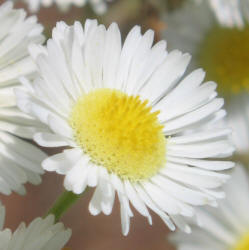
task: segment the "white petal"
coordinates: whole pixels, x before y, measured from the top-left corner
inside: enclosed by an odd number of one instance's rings
[[[211,160],[213,161],[207,160],[197,159],[193,159],[181,157],[178,157],[168,156],[167,159],[169,162],[176,163],[185,164],[196,167],[205,169],[210,170],[218,171],[225,170],[232,168],[235,166],[235,163],[230,161],[217,161]]]
[[[168,163],[167,167],[162,169],[161,173],[173,179],[183,183],[189,184],[189,185],[201,188],[216,188],[220,186],[226,182],[229,178],[229,176],[224,174],[217,173],[205,170],[189,167],[182,165]]]
[[[126,193],[128,197],[128,198],[133,205],[139,213],[148,218],[149,224],[152,224],[152,219],[147,208],[146,207],[144,203],[139,196],[136,191],[133,187],[129,181],[125,181],[125,187]]]
[[[69,126],[66,121],[57,116],[53,115],[49,115],[48,118],[48,122],[49,126],[52,130],[53,132],[62,136],[64,136],[70,139],[73,137],[72,134],[72,130]]]
[[[186,114],[166,123],[165,122],[164,129],[163,129],[166,134],[172,134],[182,130],[188,126],[189,126],[193,125],[203,119],[216,112],[222,107],[224,103],[224,99],[214,99],[214,100],[202,107],[192,112]],[[161,119],[163,120],[163,116]]]
[[[37,133],[34,135],[34,139],[40,146],[47,147],[57,147],[68,146],[68,142],[67,142],[66,138],[64,138],[60,135],[49,133]]]
[[[168,145],[168,150],[167,154],[170,156],[174,156],[183,157],[194,158],[198,159],[215,157],[219,158],[223,158],[231,155],[235,151],[235,147],[227,140],[221,140],[219,141],[200,143],[181,145],[182,144],[176,145]]]
[[[50,171],[55,171],[60,174],[67,174],[72,168],[79,160],[82,155],[82,151],[79,149],[67,149],[69,150],[65,150],[61,153],[59,153],[49,157],[42,162],[42,165],[45,170]]]
[[[175,226],[172,222],[169,216],[167,215],[159,208],[157,206],[151,199],[148,195],[143,189],[140,185],[136,185],[135,187],[140,196],[147,206],[153,211],[160,216],[160,217],[169,228],[169,229],[173,231],[175,230]]]

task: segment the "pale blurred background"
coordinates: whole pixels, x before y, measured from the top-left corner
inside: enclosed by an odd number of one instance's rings
[[[74,205],[62,219],[65,225],[73,229],[73,235],[67,246],[70,250],[157,250],[171,250],[175,249],[167,242],[167,237],[168,231],[166,227],[158,216],[153,216],[153,226],[149,226],[147,220],[136,212],[131,222],[131,228],[128,237],[123,237],[121,233],[121,228],[119,206],[117,201],[113,212],[110,216],[100,215],[95,217],[89,214],[88,209],[88,205],[92,192],[90,191],[77,203]],[[63,20],[72,25],[75,19],[84,23],[86,18],[96,18],[102,23],[108,25],[115,20],[119,25],[123,36],[136,24],[140,25],[144,31],[150,28],[155,30],[156,40],[160,40],[160,32],[168,26],[160,20],[161,13],[165,11],[170,11],[178,6],[183,1],[179,0],[113,0],[108,9],[107,13],[101,16],[96,16],[88,5],[82,8],[72,7],[68,12],[64,13],[60,12],[56,7],[48,8],[42,8],[38,14],[39,21],[45,26],[45,33],[48,38],[51,34],[51,30],[57,21]],[[63,190],[63,177],[52,173],[48,173],[43,176],[43,180],[42,184],[38,186],[26,185],[27,189],[27,195],[23,197],[15,194],[8,196],[4,196],[0,195],[0,200],[2,200],[7,209],[6,221],[5,226],[15,230],[21,221],[28,223],[38,216],[43,216]],[[27,7],[18,3],[16,7]],[[53,154],[53,151],[47,151],[48,154]],[[0,0],[0,4],[5,1]]]

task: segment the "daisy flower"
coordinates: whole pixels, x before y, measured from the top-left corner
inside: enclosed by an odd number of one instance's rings
[[[37,12],[40,8],[40,6],[49,7],[53,4],[55,3],[61,10],[65,11],[69,9],[71,5],[74,5],[78,7],[81,7],[88,3],[91,5],[96,14],[103,14],[106,12],[107,8],[107,3],[108,1],[110,2],[111,0],[22,0],[27,3],[31,12]]]
[[[222,25],[224,26],[231,27],[235,27],[242,28],[244,25],[244,20],[249,20],[249,0],[207,0],[209,1],[203,0],[194,0],[199,3],[203,1],[208,2],[209,6],[213,10],[218,22]]]
[[[200,226],[193,222],[191,235],[187,235],[181,232],[175,233],[169,236],[172,241],[176,245],[178,250],[245,250],[249,249],[249,214],[248,216],[249,199],[248,195],[249,189],[249,177],[242,167],[243,166],[237,166],[232,176],[232,180],[226,184],[224,188],[227,194],[227,198],[219,203],[219,209],[205,208],[198,212],[198,218]]]
[[[228,128],[217,129],[214,123],[226,114],[222,108],[224,99],[216,98],[216,84],[212,82],[202,83],[205,73],[200,69],[194,71],[184,78],[183,76],[191,56],[176,50],[168,53],[165,40],[153,45],[153,31],[149,30],[142,36],[140,27],[136,26],[130,31],[122,45],[119,27],[114,23],[107,29],[102,25],[98,25],[96,20],[87,20],[84,29],[78,21],[72,26],[68,26],[63,22],[59,22],[53,31],[53,37],[47,43],[46,47],[31,45],[30,51],[39,69],[39,76],[32,85],[26,78],[22,81],[24,86],[16,89],[18,104],[23,111],[37,118],[47,126],[47,132],[36,133],[34,139],[39,145],[47,147],[69,147],[62,152],[48,158],[42,163],[44,169],[65,175],[64,188],[77,194],[82,193],[88,185],[96,188],[89,205],[90,214],[96,215],[102,212],[107,215],[111,213],[116,192],[120,202],[123,235],[128,235],[130,220],[133,214],[129,203],[152,223],[148,207],[160,216],[170,229],[175,230],[175,225],[186,231],[190,231],[182,216],[194,216],[194,206],[207,204],[216,206],[216,198],[224,195],[218,189],[229,177],[221,171],[232,167],[234,163],[220,159],[231,155],[235,149],[227,139],[230,132]]]
[[[11,250],[15,249],[22,250],[41,250],[45,249],[54,250],[61,250],[62,248],[68,241],[71,236],[71,229],[65,229],[63,224],[61,223],[54,224],[54,219],[53,215],[50,215],[44,219],[40,218],[34,219],[27,227],[22,222],[13,234],[10,229],[5,229],[3,228],[5,217],[5,209],[0,203],[0,249],[5,250]]]
[[[30,79],[34,78],[35,65],[29,55],[27,48],[29,43],[40,43],[44,41],[44,37],[41,35],[42,27],[39,23],[38,25],[35,17],[26,18],[26,13],[21,9],[13,9],[13,4],[9,1],[0,6],[0,19],[1,23],[0,30],[0,193],[9,195],[13,190],[21,194],[25,193],[24,183],[29,182],[37,185],[41,180],[40,175],[44,172],[40,165],[41,161],[47,156],[34,146],[18,137],[22,137],[26,139],[32,139],[33,134],[36,126],[42,128],[42,124],[40,124],[28,115],[24,114],[17,108],[13,88],[18,85],[18,78],[21,76],[26,76]]]
[[[228,121],[234,132],[233,137],[238,153],[244,157],[248,155],[249,147],[249,74],[248,70],[249,66],[249,26],[247,23],[244,29],[230,28],[218,25],[213,17],[213,13],[207,10],[207,3],[206,1],[198,6],[193,4],[186,4],[180,9],[165,17],[167,28],[162,35],[167,38],[169,48],[173,49],[178,48],[193,55],[192,68],[200,66],[206,70],[207,74],[207,80],[213,80],[219,83],[218,90],[222,95],[226,97],[226,101],[228,114]]]

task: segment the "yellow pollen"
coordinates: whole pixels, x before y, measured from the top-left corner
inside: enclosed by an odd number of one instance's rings
[[[249,91],[249,25],[242,30],[235,28],[231,29],[227,28],[217,27],[212,28],[206,35],[204,40],[202,41],[198,55],[200,65],[207,71],[207,76],[208,80],[212,80],[218,82],[218,90],[222,91],[223,94],[235,94],[239,93],[243,91]]]
[[[93,163],[104,167],[111,173],[117,174],[120,178],[132,181],[138,181],[149,178],[156,174],[166,161],[166,139],[163,133],[163,127],[159,122],[157,116],[159,112],[151,112],[152,107],[148,105],[148,101],[143,101],[137,96],[129,96],[121,91],[102,88],[91,92],[79,99],[73,107],[70,118],[70,124],[73,129],[76,142],[80,145],[84,152],[89,155]]]
[[[238,242],[235,247],[230,250],[248,250],[249,248],[249,232],[247,232],[247,233],[242,236],[242,237]]]

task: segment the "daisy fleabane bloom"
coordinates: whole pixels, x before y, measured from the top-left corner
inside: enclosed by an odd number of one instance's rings
[[[87,4],[88,3],[91,5],[96,14],[102,14],[106,12],[107,8],[107,2],[113,1],[111,0],[22,0],[28,4],[30,11],[35,12],[37,12],[40,8],[41,6],[45,7],[49,7],[53,4],[56,4],[61,10],[65,11],[69,9],[71,5],[78,6],[76,7],[81,7]]]
[[[0,6],[0,20],[1,24],[0,29],[0,192],[8,196],[13,190],[23,195],[25,192],[24,183],[29,182],[38,185],[41,181],[40,175],[44,172],[40,165],[41,161],[46,158],[45,154],[35,146],[28,142],[19,138],[32,139],[35,129],[38,125],[40,131],[43,125],[31,117],[21,112],[16,106],[15,96],[13,90],[19,84],[18,77],[25,76],[30,79],[34,78],[36,67],[28,53],[28,44],[31,43],[41,44],[44,40],[42,33],[43,27],[37,23],[36,17],[26,17],[26,12],[22,9],[13,9],[13,5],[9,0]]]
[[[230,181],[226,184],[224,188],[226,191],[227,195],[226,199],[219,202],[219,209],[206,208],[198,210],[198,225],[194,220],[192,227],[192,235],[187,235],[180,232],[174,233],[170,235],[171,241],[176,245],[178,250],[249,250],[249,216],[248,211],[249,203],[249,199],[248,195],[249,191],[249,178],[248,173],[244,170],[242,166],[236,166],[235,170]]]
[[[227,120],[233,131],[232,136],[237,149],[236,153],[248,160],[249,144],[249,73],[249,52],[249,27],[248,22],[243,29],[233,28],[228,28],[217,24],[212,13],[207,7],[207,2],[197,5],[186,2],[183,7],[164,17],[164,19],[167,24],[167,29],[163,32],[162,36],[167,38],[169,48],[172,49],[178,48],[193,55],[192,68],[194,68],[198,65],[206,70],[206,80],[213,80],[218,83],[218,92],[226,98],[226,109],[228,113]]]
[[[210,7],[213,11],[217,19],[217,20],[221,25],[229,27],[234,27],[243,28],[244,24],[245,24],[245,20],[249,21],[249,0],[193,0],[199,3],[203,1],[208,2]]]
[[[71,236],[71,229],[65,229],[63,223],[58,223],[54,224],[54,216],[50,215],[45,218],[36,218],[27,226],[22,222],[13,234],[9,228],[3,228],[4,224],[5,216],[5,208],[0,203],[0,250],[11,250],[15,249],[22,250],[42,250],[46,249],[53,250],[61,250],[69,240]]]
[[[225,195],[217,189],[230,177],[222,171],[233,167],[233,163],[220,159],[231,155],[235,148],[227,139],[230,132],[228,128],[217,129],[214,124],[226,114],[222,108],[224,99],[216,98],[216,84],[212,82],[202,83],[205,73],[200,69],[194,71],[187,76],[183,77],[186,68],[190,60],[190,55],[176,50],[168,53],[165,40],[153,45],[154,32],[150,29],[142,36],[140,27],[136,26],[130,31],[122,46],[120,30],[115,22],[107,29],[102,25],[98,25],[96,20],[87,20],[84,29],[78,21],[72,26],[68,26],[63,22],[59,22],[53,31],[52,37],[45,47],[34,45],[30,46],[30,52],[39,69],[39,76],[33,83],[23,78],[23,86],[15,90],[20,109],[42,121],[47,127],[47,132],[36,133],[34,139],[39,145],[47,147],[69,147],[62,152],[46,159],[42,164],[45,170],[54,171],[65,176],[64,186],[68,190],[78,194],[82,193],[88,185],[96,188],[89,205],[90,214],[96,215],[102,212],[107,215],[111,213],[116,192],[120,202],[122,229],[124,235],[128,235],[130,220],[133,214],[129,203],[152,224],[151,216],[148,208],[158,214],[172,231],[177,226],[186,231],[191,231],[182,218],[194,215],[194,206],[207,204],[215,206],[217,198]]]

